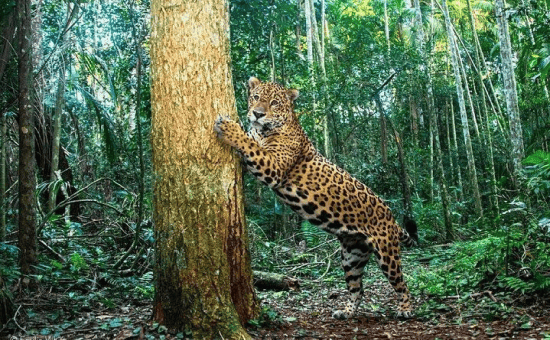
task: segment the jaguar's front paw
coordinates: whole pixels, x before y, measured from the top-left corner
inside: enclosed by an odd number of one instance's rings
[[[225,115],[218,115],[218,116],[215,121],[214,126],[214,130],[217,134],[218,138],[222,138],[226,134],[229,129],[229,127],[230,123],[234,123],[229,116]]]

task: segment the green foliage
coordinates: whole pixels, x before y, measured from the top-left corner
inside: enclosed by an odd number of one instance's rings
[[[527,177],[527,185],[535,194],[548,197],[550,193],[550,153],[539,150],[524,159],[523,163],[528,166],[524,170]]]
[[[326,240],[327,234],[319,228],[313,225],[307,221],[302,221],[301,226],[302,236],[307,242],[308,247],[314,247],[318,245],[322,240]]]
[[[266,327],[275,323],[280,323],[282,320],[281,315],[274,310],[269,306],[263,306],[259,314],[258,318],[249,321],[248,324],[257,328]]]
[[[70,267],[71,272],[78,274],[79,273],[83,270],[84,270],[88,269],[88,265],[84,259],[79,253],[75,252],[70,257],[71,266]]]
[[[498,287],[520,292],[524,294],[547,289],[550,285],[550,278],[546,275],[550,268],[548,233],[540,229],[539,224],[531,223],[526,228],[519,224],[504,226],[495,235],[486,235],[475,241],[454,242],[447,250],[440,250],[431,254],[429,268],[419,268],[414,275],[414,284],[420,291],[437,296],[453,295],[457,292],[477,292],[486,285],[494,285],[496,282]]]

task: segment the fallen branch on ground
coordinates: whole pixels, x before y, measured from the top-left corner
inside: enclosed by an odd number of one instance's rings
[[[298,279],[281,274],[264,272],[258,271],[253,272],[254,277],[253,281],[256,288],[261,289],[274,290],[278,291],[287,290],[298,290],[300,285],[300,281]]]

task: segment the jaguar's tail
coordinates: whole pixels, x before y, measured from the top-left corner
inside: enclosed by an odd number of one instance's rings
[[[418,245],[418,228],[416,222],[406,214],[403,219],[403,224],[404,230],[402,227],[402,232],[400,235],[400,241],[402,245],[409,247]]]

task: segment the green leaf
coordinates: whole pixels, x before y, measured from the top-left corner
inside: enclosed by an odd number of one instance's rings
[[[121,319],[119,318],[115,318],[111,320],[110,319],[109,326],[111,328],[117,328],[122,326],[123,324]]]

